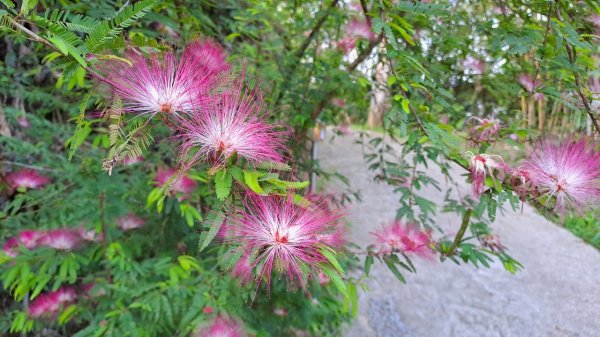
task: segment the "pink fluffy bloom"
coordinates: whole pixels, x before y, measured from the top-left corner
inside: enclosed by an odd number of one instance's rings
[[[352,19],[347,28],[349,35],[355,38],[361,38],[366,39],[371,41],[375,40],[376,36],[372,29],[370,24],[364,20]]]
[[[126,156],[122,161],[124,165],[128,166],[133,165],[138,163],[143,162],[144,158],[143,156],[132,157]]]
[[[600,198],[600,153],[594,150],[593,145],[583,140],[575,141],[571,140],[561,141],[549,139],[537,143],[529,157],[523,166],[529,173],[533,185],[542,196],[555,200],[555,209],[563,214],[566,208],[571,208],[580,211],[596,206]]]
[[[181,193],[179,200],[184,200],[196,189],[197,185],[196,181],[192,179],[185,175],[183,175],[170,182],[170,191],[173,193]],[[171,178],[177,173],[175,169],[170,168],[166,169],[159,169],[155,178],[155,182],[157,187],[161,187],[168,183]]]
[[[18,117],[17,120],[18,125],[22,127],[23,128],[28,128],[30,127],[30,123],[27,117],[25,116],[20,116],[22,117]]]
[[[230,88],[207,99],[206,103],[194,111],[189,118],[182,118],[179,126],[180,136],[182,140],[181,151],[185,167],[189,167],[200,161],[212,163],[215,168],[226,164],[228,159],[234,156],[242,157],[253,163],[268,161],[282,162],[283,158],[279,151],[285,149],[283,138],[285,132],[276,130],[275,126],[269,124],[266,120],[268,116],[267,109],[260,90],[248,90],[243,78],[232,83]]]
[[[466,124],[470,125],[468,132],[469,134],[469,140],[475,143],[489,142],[493,142],[498,138],[498,134],[500,129],[500,121],[494,118],[487,118],[471,117]]]
[[[172,114],[176,115],[191,111],[198,102],[198,98],[214,79],[213,73],[201,62],[201,58],[197,55],[199,50],[195,44],[187,46],[180,57],[171,52],[160,54],[151,53],[148,57],[138,50],[131,50],[125,55],[131,64],[121,60],[112,60],[101,62],[98,67],[103,74],[99,81],[109,86],[113,95],[117,95],[123,102],[125,111],[137,114],[154,116],[158,113]]]
[[[431,242],[431,235],[429,231],[422,231],[416,224],[406,225],[396,219],[391,224],[384,226],[379,230],[371,233],[375,238],[379,247],[379,254],[390,254],[396,252],[416,254],[425,257],[432,255]]]
[[[483,60],[479,59],[469,56],[463,62],[463,66],[469,73],[478,75],[483,74],[485,67],[485,63]]]
[[[242,256],[234,266],[231,271],[232,276],[240,280],[241,283],[244,284],[251,282],[254,278],[253,273],[253,269],[249,259],[250,257],[249,253],[247,252],[242,255]]]
[[[336,43],[337,48],[345,53],[347,53],[353,49],[355,48],[356,42],[354,37],[350,36],[345,36]]]
[[[505,250],[505,248],[502,244],[500,239],[498,235],[489,234],[480,238],[480,241],[483,247],[488,249],[494,252],[501,252]]]
[[[62,309],[75,301],[77,297],[76,292],[71,287],[63,287],[54,292],[44,293],[35,298],[29,305],[28,312],[29,317],[34,318],[52,317]]]
[[[330,102],[331,104],[339,108],[344,108],[346,105],[346,103],[344,99],[339,97],[335,97],[330,100]]]
[[[40,174],[33,170],[28,169],[24,169],[8,174],[5,178],[6,182],[12,187],[14,188],[39,189],[50,183],[50,179],[47,177]]]
[[[22,231],[15,237],[8,239],[3,246],[3,250],[5,254],[9,256],[14,257],[18,255],[17,248],[21,245],[28,249],[33,249],[37,247],[39,239],[44,235],[44,232],[31,230]]]
[[[82,242],[82,238],[78,235],[77,231],[72,230],[68,229],[54,229],[46,232],[39,240],[39,245],[49,247],[54,249],[68,251],[73,250],[79,247]]]
[[[244,201],[245,208],[233,216],[232,222],[235,226],[239,236],[232,240],[237,240],[251,250],[259,252],[253,266],[258,266],[259,282],[263,277],[267,277],[267,286],[270,286],[271,275],[275,267],[277,272],[286,274],[289,284],[299,284],[304,287],[307,270],[327,261],[320,251],[323,244],[317,236],[335,231],[336,225],[341,216],[340,212],[332,211],[313,202],[305,208],[295,204],[291,198],[271,196],[263,197],[249,194]]]
[[[238,322],[232,319],[228,319],[220,316],[213,321],[211,325],[205,328],[198,331],[193,337],[241,337],[246,336],[242,328]]]
[[[502,175],[509,170],[508,166],[506,165],[501,157],[497,155],[481,154],[476,155],[470,152],[466,153],[470,158],[470,167],[473,190],[474,195],[477,197],[481,196],[485,190],[485,180],[488,175],[494,180],[496,172]]]
[[[104,233],[100,232],[98,232],[94,229],[89,229],[89,230],[84,227],[82,227],[78,229],[77,228],[76,232],[80,237],[82,239],[86,241],[96,242],[100,242],[104,240]]]
[[[321,285],[323,286],[329,283],[330,281],[330,280],[329,276],[324,273],[323,271],[319,271],[318,274],[318,280],[320,284]]]
[[[530,92],[534,92],[535,90],[536,89],[540,87],[541,83],[541,81],[537,80],[535,80],[528,75],[523,73],[519,77],[519,83],[524,87],[526,91]]]
[[[592,15],[586,20],[592,24],[597,27],[596,28],[600,29],[600,15],[596,14]]]
[[[221,72],[229,69],[229,65],[226,60],[227,58],[227,54],[223,48],[216,42],[210,39],[206,39],[193,42],[188,45],[191,53],[197,58],[199,63],[202,64],[207,71],[213,74],[217,74]]]
[[[117,219],[116,222],[118,227],[125,231],[141,228],[145,224],[145,220],[131,213]]]

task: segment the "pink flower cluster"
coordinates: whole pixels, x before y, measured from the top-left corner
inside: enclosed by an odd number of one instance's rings
[[[526,91],[531,93],[535,91],[536,91],[536,89],[540,87],[541,83],[541,81],[539,80],[535,80],[530,76],[527,74],[522,73],[519,77],[519,83],[524,87]]]
[[[536,143],[529,156],[522,165],[515,169],[508,167],[500,156],[483,154],[476,155],[470,154],[471,177],[474,193],[478,198],[485,190],[485,180],[488,175],[494,178],[494,174],[510,176],[508,182],[513,185],[513,189],[524,198],[530,196],[538,199],[545,204],[551,206],[561,214],[570,209],[580,212],[591,209],[600,204],[600,153],[596,150],[595,145],[585,140],[566,140],[546,139]]]
[[[354,18],[349,23],[346,28],[346,35],[342,39],[337,42],[337,47],[345,53],[349,52],[350,50],[354,49],[356,44],[356,40],[361,39],[372,41],[376,39],[376,36],[372,29],[371,25],[366,21]]]
[[[244,76],[244,68],[240,73],[231,70],[226,60],[228,54],[213,40],[200,40],[189,43],[179,58],[175,53],[151,54],[147,57],[140,50],[130,50],[124,59],[101,62],[98,67],[102,75],[97,79],[108,91],[107,96],[120,99],[126,112],[153,117],[159,114],[167,126],[176,131],[175,139],[181,141],[179,160],[182,168],[187,169],[199,162],[206,162],[218,167],[228,164],[229,159],[234,160],[241,158],[253,163],[268,161],[284,161],[280,151],[285,151],[283,137],[287,132],[278,131],[276,126],[267,123],[268,109],[259,86],[252,88]],[[193,184],[187,184],[181,179],[174,188],[186,190]],[[171,172],[167,171],[158,174],[157,181],[161,184]]]
[[[171,194],[179,194],[179,200],[183,200],[187,199],[196,188],[198,183],[186,175],[174,178],[177,174],[176,170],[170,168],[165,169],[159,169],[156,175],[155,180],[155,187],[161,187],[168,183],[171,183],[170,190]],[[174,179],[171,181],[169,180]]]
[[[75,302],[77,298],[77,294],[74,288],[70,287],[63,287],[55,291],[41,294],[34,299],[29,305],[28,312],[29,317],[34,318],[47,318],[52,317],[58,313],[62,309]]]
[[[379,254],[401,253],[414,254],[424,257],[431,257],[433,252],[432,249],[431,232],[421,230],[417,224],[405,224],[397,220],[383,227],[380,230],[370,233],[375,237],[379,247]]]
[[[95,283],[88,283],[78,287],[64,286],[55,291],[43,293],[32,300],[28,307],[27,312],[29,317],[34,319],[45,318],[53,318],[63,309],[76,302],[79,297],[88,298],[91,296],[101,296],[106,293],[101,289],[94,292]]]
[[[468,130],[469,138],[470,141],[476,144],[479,144],[485,142],[493,142],[497,139],[499,135],[500,125],[500,121],[494,118],[487,118],[471,117],[467,123],[470,126]]]
[[[50,183],[50,179],[47,177],[38,173],[35,170],[25,169],[8,174],[5,178],[6,183],[12,188],[15,189],[23,188],[28,189],[41,189],[46,185]]]
[[[285,274],[290,284],[304,287],[310,270],[318,270],[318,265],[328,262],[321,252],[322,246],[326,246],[339,240],[334,233],[339,229],[338,221],[342,215],[339,211],[323,206],[324,200],[313,201],[311,205],[305,207],[295,204],[291,198],[274,196],[262,197],[255,195],[247,195],[244,202],[244,208],[240,210],[227,221],[233,226],[236,236],[229,237],[229,240],[241,244],[251,251],[259,252],[250,268],[258,267],[258,282],[266,277],[268,287],[270,285],[271,277],[273,270]],[[247,270],[247,266],[239,266],[238,268]]]
[[[34,249],[40,247],[48,247],[58,250],[69,251],[77,249],[85,241],[91,241],[95,242],[103,240],[103,235],[93,230],[88,230],[84,228],[72,229],[63,228],[45,231],[26,230],[20,232],[17,236],[8,239],[3,246],[3,250],[6,255],[13,257],[18,255],[17,247],[22,246],[28,249]]]
[[[193,336],[196,337],[242,337],[246,335],[243,330],[239,323],[235,320],[219,316],[211,323],[211,325],[196,332]]]

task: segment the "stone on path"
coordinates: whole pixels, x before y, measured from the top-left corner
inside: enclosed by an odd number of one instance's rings
[[[471,265],[456,266],[451,260],[442,263],[437,260],[416,260],[417,274],[405,274],[408,284],[402,284],[382,265],[375,262],[368,283],[370,291],[359,295],[359,317],[345,332],[346,337],[507,337],[515,336],[534,337],[600,337],[600,253],[564,229],[552,223],[526,206],[522,213],[508,210],[498,216],[492,227],[512,256],[524,265],[525,269],[513,275],[505,271],[500,263],[495,263],[489,268],[476,268]],[[351,240],[364,248],[370,242],[370,232],[394,218],[399,196],[394,194],[392,187],[374,181],[363,159],[361,146],[354,143],[357,137],[351,136],[321,143],[320,163],[323,168],[337,171],[350,179],[353,188],[361,191],[363,202],[353,204],[349,210],[349,220],[352,224]],[[455,215],[442,213],[438,217],[438,224],[451,234],[457,231],[460,221]],[[432,188],[426,188],[419,193],[441,204],[444,194]],[[455,178],[462,186],[462,193],[468,193],[468,186],[457,168]],[[444,185],[444,179],[437,170],[432,170],[431,175]]]

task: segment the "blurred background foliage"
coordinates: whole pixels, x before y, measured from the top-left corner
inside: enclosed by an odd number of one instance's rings
[[[46,229],[68,227],[106,228],[109,244],[91,244],[75,252],[61,254],[45,250],[26,252],[0,266],[4,288],[0,293],[0,334],[45,329],[55,336],[184,336],[212,316],[203,311],[206,307],[241,318],[256,336],[338,336],[341,324],[351,318],[357,304],[331,287],[310,287],[310,294],[287,292],[284,280],[274,283],[270,296],[256,294],[253,286],[242,287],[228,276],[218,244],[197,254],[198,231],[196,224],[216,202],[203,170],[190,173],[200,183],[192,198],[184,200],[168,199],[161,214],[146,205],[157,169],[175,165],[174,146],[160,141],[170,136],[166,128],[155,130],[153,143],[143,151],[144,161],[135,165],[117,167],[110,177],[100,170],[109,145],[108,122],[95,114],[97,100],[90,74],[99,58],[121,56],[127,47],[136,46],[145,51],[177,50],[196,37],[211,37],[225,47],[232,63],[243,63],[267,91],[273,120],[293,127],[294,137],[289,142],[302,179],[312,172],[330,178],[309,155],[315,132],[326,127],[341,134],[348,125],[367,125],[387,135],[369,139],[366,158],[378,178],[394,185],[415,172],[416,164],[435,163],[447,172],[449,159],[465,167],[464,150],[494,151],[516,161],[527,149],[527,142],[544,134],[566,137],[575,134],[594,135],[592,117],[599,113],[597,90],[589,80],[600,77],[598,53],[600,7],[595,1],[507,0],[456,1],[326,0],[286,1],[181,0],[163,1],[64,0],[22,1],[0,0],[0,132],[0,168],[2,175],[29,166],[53,179],[47,188],[12,195],[5,189],[0,196],[0,239],[4,240],[22,229]],[[27,296],[39,289],[54,289],[72,283],[96,283],[111,295],[79,304],[49,326],[28,320],[24,313]],[[485,233],[501,203],[519,204],[517,196],[498,185],[494,194],[470,205],[449,201],[444,209],[464,214],[467,207],[476,209],[472,232]],[[418,188],[400,188],[398,216],[435,227],[435,208],[426,200],[418,197]],[[473,144],[466,140],[470,117],[500,119],[502,142]],[[367,21],[372,26],[373,38],[356,38],[354,49],[339,48],[353,20]],[[597,220],[592,216],[567,220],[568,227],[597,245]],[[117,228],[115,219],[132,212],[144,217],[147,225],[138,231],[124,233]],[[385,145],[391,138],[404,144],[401,154]],[[344,267],[356,265],[357,258],[348,253],[343,259]],[[423,184],[435,183],[418,171],[416,180]],[[516,266],[509,257],[500,257],[509,270]],[[350,283],[355,293],[359,279]]]

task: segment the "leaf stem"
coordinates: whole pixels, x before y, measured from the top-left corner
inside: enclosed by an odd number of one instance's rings
[[[468,208],[464,214],[463,217],[462,221],[461,226],[452,244],[449,248],[449,250],[444,254],[447,256],[451,256],[461,242],[463,238],[467,228],[469,224],[470,218],[472,214],[472,209]]]

